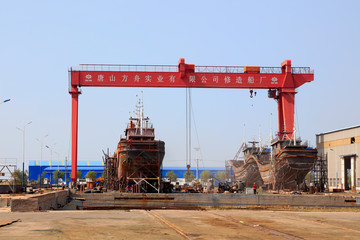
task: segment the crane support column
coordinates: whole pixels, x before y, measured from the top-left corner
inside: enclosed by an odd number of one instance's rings
[[[282,134],[285,131],[284,126],[284,115],[283,110],[282,97],[280,97],[280,93],[278,93],[277,97],[276,97],[278,105],[278,136],[281,140],[282,138]]]
[[[72,71],[71,74],[71,84],[70,82],[71,90],[68,92],[71,94],[72,100],[72,122],[71,120],[72,128],[72,137],[71,135],[72,142],[71,157],[72,161],[71,180],[72,183],[76,183],[77,179],[77,160],[78,138],[78,97],[81,93],[78,88],[79,82],[79,72],[77,71]]]
[[[278,103],[278,112],[279,132],[278,130],[279,135],[279,139],[283,139],[284,137],[287,139],[292,140],[294,135],[294,115],[295,95],[296,93],[294,80],[292,72],[291,64],[291,60],[285,60],[281,65],[281,71],[285,76],[282,86],[278,91],[278,97],[277,95]]]
[[[285,135],[285,138],[289,140],[293,140],[294,130],[294,113],[295,93],[296,95],[295,89],[282,89],[279,91],[278,100],[278,107],[279,135],[279,139],[283,139]]]
[[[77,155],[78,135],[78,95],[81,94],[77,87],[76,86],[72,86],[71,93],[70,91],[72,98],[72,156],[72,165],[71,178],[71,182],[76,183],[77,179]]]

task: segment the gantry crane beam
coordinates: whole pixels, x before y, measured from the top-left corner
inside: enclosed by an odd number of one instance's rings
[[[278,103],[279,138],[287,137],[292,140],[294,133],[294,106],[296,89],[305,83],[314,80],[314,72],[308,67],[291,67],[291,60],[287,60],[282,63],[281,67],[215,66],[196,66],[193,64],[186,64],[182,57],[177,65],[122,65],[100,64],[85,64],[70,69],[70,88],[69,92],[72,97],[72,173],[71,178],[74,183],[76,180],[77,159],[78,119],[78,95],[81,93],[79,87],[159,87],[182,88],[228,88],[251,89],[269,89],[269,97],[274,98]]]

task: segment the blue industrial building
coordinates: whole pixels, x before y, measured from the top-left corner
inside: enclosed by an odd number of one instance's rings
[[[66,175],[66,179],[68,183],[71,178],[71,164],[67,163],[66,165],[64,161],[42,161],[42,163],[39,161],[29,161],[29,181],[33,180],[37,181],[39,179],[42,172],[46,172],[44,176],[45,179],[51,180],[52,183],[54,183],[53,178],[53,173],[58,170],[64,172]],[[99,161],[78,161],[77,171],[81,171],[82,175],[77,178],[84,178],[88,171],[93,171],[97,174],[97,178],[102,175],[104,169],[103,162]]]
[[[68,183],[71,178],[71,162],[66,163],[63,161],[42,161],[40,164],[40,161],[29,161],[29,181],[33,180],[37,181],[40,177],[41,172],[46,172],[44,177],[54,183],[53,178],[53,173],[58,170],[66,173],[66,179]],[[97,178],[103,175],[102,174],[104,169],[104,165],[102,161],[78,161],[78,165],[77,169],[82,172],[82,176],[78,176],[78,178],[84,178],[88,171],[93,171],[97,174]],[[166,178],[166,174],[171,171],[172,171],[178,175],[178,178],[184,178],[184,175],[187,170],[186,167],[163,167],[162,178]],[[205,170],[209,170],[211,173],[213,175],[220,171],[225,171],[225,167],[221,168],[222,167],[211,167],[205,168],[201,167],[203,168],[199,168],[199,178],[201,173]],[[191,170],[196,177],[196,168],[191,168]]]
[[[184,174],[187,172],[187,168],[185,167],[163,167],[162,176],[162,178],[166,178],[166,173],[172,171],[178,175],[178,178],[184,178]],[[201,167],[203,168],[199,168],[199,177],[200,179],[200,175],[203,171],[208,170],[210,171],[211,175],[215,175],[217,172],[221,171],[225,171],[225,168],[217,167],[211,167],[205,168]],[[196,168],[192,168],[194,167],[190,168],[190,170],[196,177]]]

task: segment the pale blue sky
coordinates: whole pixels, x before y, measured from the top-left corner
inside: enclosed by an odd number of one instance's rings
[[[0,100],[11,98],[11,102],[0,105],[0,158],[15,158],[22,163],[22,134],[16,128],[33,121],[26,129],[26,161],[40,159],[40,145],[35,139],[48,134],[44,144],[54,144],[62,160],[69,152],[71,107],[71,98],[68,92],[68,68],[83,63],[143,64],[177,64],[180,57],[196,65],[253,65],[278,67],[285,59],[291,59],[294,66],[308,66],[315,70],[315,80],[299,88],[296,97],[296,122],[300,136],[315,145],[315,134],[360,124],[359,100],[360,32],[359,1],[255,1],[151,1],[57,1],[0,1]],[[145,112],[155,125],[157,138],[166,141],[165,166],[185,166],[185,89],[127,88],[83,88],[79,100],[79,160],[101,160],[103,148],[113,152],[128,120],[129,112],[134,110],[135,95],[144,90]],[[263,140],[269,135],[270,113],[273,113],[273,129],[277,132],[277,103],[268,97],[264,89],[255,98],[249,99],[249,90],[193,89],[193,105],[204,166],[224,166],[224,160],[232,159],[242,142],[244,133],[243,124],[246,124],[246,139],[257,138],[260,124]],[[44,149],[44,159],[51,158],[48,149]],[[194,147],[198,145],[193,131]]]

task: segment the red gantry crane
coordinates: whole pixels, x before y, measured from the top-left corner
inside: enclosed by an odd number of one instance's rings
[[[294,106],[296,89],[305,83],[309,82],[314,80],[314,72],[308,67],[291,67],[291,60],[287,60],[282,63],[280,67],[238,66],[196,66],[193,64],[186,64],[184,58],[180,58],[178,65],[122,65],[100,64],[83,64],[78,67],[73,67],[69,70],[70,76],[70,81],[69,92],[72,97],[72,165],[71,181],[76,183],[77,175],[78,124],[78,96],[81,94],[80,87],[158,87],[181,88],[226,88],[253,89],[268,89],[268,96],[276,100],[278,104],[278,134],[280,139],[286,138],[290,139],[294,139]]]

